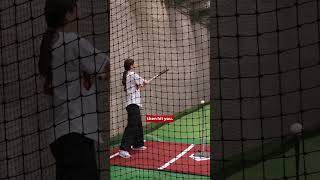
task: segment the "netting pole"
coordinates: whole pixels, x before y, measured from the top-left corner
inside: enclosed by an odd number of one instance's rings
[[[202,118],[201,127],[202,134],[201,141],[201,147],[202,147],[200,151],[194,154],[196,155],[193,156],[197,157],[202,158],[210,158],[210,152],[206,152],[205,149],[204,135],[205,129],[204,122],[205,124],[205,118],[204,105],[205,101],[203,99],[201,102],[202,109],[201,120]]]
[[[296,171],[296,180],[299,180],[299,176],[300,160],[300,156],[299,158],[300,154],[300,142],[299,135],[296,135],[295,151]]]
[[[296,176],[296,180],[297,180],[301,179],[299,177],[300,161],[300,138],[303,127],[302,126],[300,123],[295,123],[291,125],[290,128],[291,133],[294,133],[296,142],[295,143],[295,160]]]
[[[206,151],[205,150],[204,143],[204,122],[205,124],[204,115],[204,106],[203,105],[204,101],[201,101],[202,109],[201,107],[202,111],[202,115],[201,113],[202,117],[201,115],[202,119],[201,129],[202,133],[201,141],[202,147],[202,152]]]

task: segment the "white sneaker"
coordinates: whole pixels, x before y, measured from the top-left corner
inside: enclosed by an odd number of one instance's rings
[[[143,151],[147,149],[147,147],[145,146],[140,146],[142,147],[134,148],[132,147],[133,150]]]
[[[119,155],[120,157],[125,158],[130,158],[131,156],[128,151],[120,150]]]

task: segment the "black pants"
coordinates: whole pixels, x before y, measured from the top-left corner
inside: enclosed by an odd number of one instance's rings
[[[99,180],[98,171],[96,161],[95,149],[95,145],[94,141],[80,134],[76,133],[70,133],[59,138],[54,142],[50,146],[51,150],[56,161],[56,180]]]
[[[126,109],[128,113],[128,123],[123,135],[120,148],[122,150],[126,150],[126,151],[130,150],[131,145],[132,146],[135,147],[139,147],[144,146],[143,129],[140,112],[140,110],[139,106],[135,104],[132,104],[128,106],[127,105]]]

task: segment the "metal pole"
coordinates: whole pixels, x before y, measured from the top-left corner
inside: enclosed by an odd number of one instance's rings
[[[202,110],[202,118],[201,131],[202,129],[201,145],[202,147],[200,151],[194,154],[195,157],[206,158],[210,158],[210,152],[205,152],[205,145],[204,138],[205,134],[204,136],[205,128],[204,129],[205,125],[204,127],[205,119],[204,105],[205,101],[203,99],[201,102],[202,108],[201,106]]]
[[[290,127],[290,128],[291,133],[293,133],[295,137],[295,158],[296,174],[296,180],[297,180],[301,179],[299,178],[300,162],[300,138],[303,128],[302,124],[301,124],[297,122],[297,123],[292,124]]]
[[[298,134],[296,136],[295,151],[296,171],[296,180],[299,180],[299,176],[300,162],[300,138]]]
[[[204,130],[205,116],[204,118],[205,115],[204,110],[204,106],[202,106],[202,126],[201,124],[202,136],[201,140],[202,146],[202,152],[206,151],[205,150],[204,139]],[[202,100],[201,103],[203,102]]]

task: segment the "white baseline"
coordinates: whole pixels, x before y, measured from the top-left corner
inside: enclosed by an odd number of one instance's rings
[[[196,145],[192,144],[191,145],[179,154],[174,158],[170,160],[170,161],[166,163],[162,166],[157,169],[161,170],[164,169],[171,165],[172,164],[180,158],[189,151]]]
[[[114,158],[114,157],[119,155],[119,152],[116,153],[110,156],[110,159]]]

